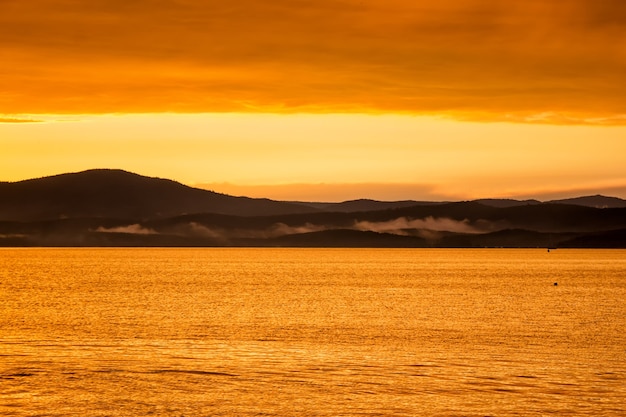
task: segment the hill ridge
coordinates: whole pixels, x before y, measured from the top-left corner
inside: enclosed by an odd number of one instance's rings
[[[92,169],[73,173],[69,173],[8,183],[0,183],[0,220],[24,220],[51,219],[67,217],[134,217],[145,218],[166,217],[181,214],[199,212],[211,212],[242,215],[301,213],[318,211],[309,207],[266,199],[257,199],[245,197],[234,197],[212,191],[194,188],[169,179],[145,176],[118,169]]]

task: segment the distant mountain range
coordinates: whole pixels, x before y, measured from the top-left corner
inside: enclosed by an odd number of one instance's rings
[[[598,195],[543,202],[536,200],[484,199],[461,202],[443,202],[407,201],[385,202],[364,199],[337,203],[311,202],[290,202],[231,196],[186,186],[171,180],[147,177],[119,170],[90,170],[10,183],[0,183],[0,246],[228,246],[415,247],[595,247],[626,248],[626,200]]]

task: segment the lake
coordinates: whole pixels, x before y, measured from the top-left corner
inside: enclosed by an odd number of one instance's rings
[[[504,416],[534,415],[611,416],[626,415],[626,250],[404,249],[140,249],[55,249],[0,249],[0,415],[19,416]]]

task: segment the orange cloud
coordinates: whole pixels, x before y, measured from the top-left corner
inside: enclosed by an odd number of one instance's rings
[[[43,122],[40,120],[35,120],[30,118],[12,117],[0,117],[0,123],[38,123]]]
[[[521,2],[497,2],[482,0],[463,0],[439,2],[412,0],[277,0],[270,2],[243,0],[224,2],[200,0],[126,1],[33,0],[4,2],[0,22],[0,60],[5,63],[0,80],[0,113],[213,112],[387,112],[421,114],[442,114],[468,120],[503,120],[536,123],[625,124],[626,98],[626,43],[626,2],[619,0],[528,0]]]

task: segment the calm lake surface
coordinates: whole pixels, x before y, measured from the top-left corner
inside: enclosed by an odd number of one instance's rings
[[[543,250],[305,249],[34,249],[0,249],[0,416],[260,416],[520,416],[626,416],[626,250]]]

